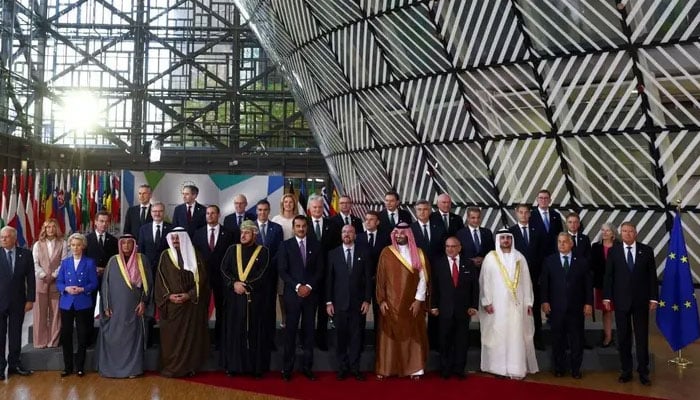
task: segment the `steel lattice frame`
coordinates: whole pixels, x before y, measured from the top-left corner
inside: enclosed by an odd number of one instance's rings
[[[420,199],[434,201],[440,192],[450,192],[461,215],[470,204],[484,207],[486,224],[493,228],[514,222],[513,205],[533,202],[539,189],[551,189],[556,208],[580,211],[588,234],[597,241],[600,223],[632,220],[638,225],[640,240],[652,244],[660,261],[664,258],[670,220],[680,199],[691,258],[697,266],[700,254],[700,183],[700,99],[700,1],[610,0],[565,1],[527,0],[287,0],[235,0],[269,54],[280,65],[310,123],[335,181],[358,202],[358,211],[379,206],[385,190],[396,189],[408,206]]]

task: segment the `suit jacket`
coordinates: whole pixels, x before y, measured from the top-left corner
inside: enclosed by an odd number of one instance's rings
[[[0,248],[0,314],[11,308],[15,309],[24,308],[25,302],[35,302],[36,288],[35,290],[36,280],[34,274],[34,259],[31,251],[20,247],[13,248],[14,268],[14,273],[8,264],[5,248]]]
[[[369,255],[372,261],[372,277],[376,276],[376,269],[380,253],[387,246],[392,243],[388,234],[389,233],[379,230],[375,231],[374,245],[372,246],[369,245],[369,236],[367,231],[362,232],[358,234],[356,238],[355,243],[361,244],[366,247],[369,251]]]
[[[159,243],[154,242],[153,226],[154,222],[148,223],[142,226],[141,226],[137,243],[138,243],[139,252],[146,256],[152,269],[155,271],[159,262],[160,256],[163,250],[168,247],[167,243],[166,236],[173,228],[173,225],[163,221],[161,223],[161,239]]]
[[[318,293],[320,286],[326,283],[322,281],[323,275],[324,259],[319,241],[310,240],[310,235],[307,235],[305,240],[306,254],[306,264],[302,259],[298,242],[295,236],[283,242],[278,250],[277,260],[278,264],[278,273],[284,284],[284,300],[290,302],[297,302],[301,303],[303,299],[296,294],[296,285],[308,285],[312,287],[312,293]]]
[[[479,227],[480,245],[478,252],[475,246],[471,229],[468,225],[457,232],[456,236],[460,242],[462,247],[462,256],[470,259],[476,257],[484,257],[491,251],[495,249],[494,237],[492,233],[488,228]]]
[[[173,214],[173,218],[172,223],[174,227],[184,227],[191,239],[192,238],[196,230],[206,225],[206,207],[196,201],[193,207],[192,217],[189,223],[187,221],[187,205],[183,203],[175,207]]]
[[[455,235],[465,225],[463,219],[455,213],[449,212],[449,229],[444,229],[446,237]],[[442,213],[439,211],[435,211],[430,214],[430,218],[431,222],[438,223],[442,224],[443,228],[445,228],[443,219],[442,218]]]
[[[543,258],[547,256],[558,252],[557,245],[557,235],[563,231],[562,217],[559,212],[550,207],[548,211],[549,213],[550,227],[549,231],[546,230],[540,213],[538,208],[534,208],[531,213],[531,216],[529,221],[529,225],[535,228],[542,241]]]
[[[98,237],[95,231],[93,231],[86,236],[87,240],[87,247],[85,250],[85,255],[93,260],[97,268],[105,268],[110,258],[114,255],[118,254],[118,239],[106,231],[104,234],[104,247],[99,245]]]
[[[128,208],[125,219],[124,226],[122,232],[126,234],[130,234],[134,236],[138,239],[138,236],[142,222],[140,217],[141,209],[141,205],[137,204]],[[146,211],[146,217],[142,224],[152,222],[153,219],[150,212],[151,210],[151,205],[149,204]]]
[[[538,281],[542,262],[544,258],[542,247],[543,245],[543,239],[540,235],[540,232],[529,223],[528,226],[529,245],[525,246],[524,239],[519,225],[515,224],[509,228],[514,240],[513,246],[524,255],[527,261],[531,278],[535,285]]]
[[[637,241],[634,268],[630,272],[626,262],[626,249],[624,243],[620,242],[615,244],[609,251],[606,266],[606,270],[604,278],[603,298],[612,300],[616,311],[629,311],[633,308],[648,306],[650,300],[658,301],[658,285],[655,260],[652,248]]]
[[[418,247],[421,248],[431,263],[435,259],[444,253],[444,243],[446,239],[444,224],[441,220],[435,221],[429,220],[428,223],[430,231],[429,234],[430,238],[428,241],[424,236],[422,228],[422,222],[418,221],[414,221],[410,225],[412,231]]]
[[[240,240],[235,237],[232,232],[228,231],[219,224],[219,231],[214,249],[212,251],[209,246],[209,226],[207,225],[198,229],[195,233],[193,240],[193,244],[200,254],[207,267],[212,288],[215,286],[220,287],[221,281],[221,263],[227,250],[232,244],[236,243]]]
[[[239,229],[239,226],[237,222],[237,215],[235,212],[225,216],[223,224],[224,228],[232,232],[233,232]],[[243,219],[246,220],[255,221],[257,218],[255,214],[249,212],[245,212]]]
[[[262,233],[259,233],[256,238],[256,243],[267,247],[270,253],[270,260],[276,261],[275,258],[280,245],[283,241],[283,229],[281,225],[270,220],[266,222],[267,226],[266,235],[263,243]],[[256,224],[260,230],[260,228],[257,219],[256,220]]]
[[[322,230],[320,245],[325,258],[328,254],[328,253],[342,242],[341,239],[341,227],[332,222],[331,219],[323,217]],[[318,242],[315,233],[315,229],[313,219],[307,216],[308,231],[307,229],[307,236],[310,240]]]
[[[560,315],[567,313],[583,316],[583,305],[593,305],[592,273],[588,259],[577,255],[572,251],[568,273],[564,270],[559,252],[546,257],[543,264],[540,279],[541,303],[549,302],[553,313]]]
[[[73,255],[62,260],[59,272],[56,279],[56,284],[60,295],[59,304],[59,308],[63,310],[68,310],[72,307],[76,310],[81,310],[93,308],[92,293],[98,289],[98,281],[95,262],[90,258],[84,254],[78,265],[77,270],[74,266]],[[78,286],[84,288],[84,292],[75,295],[66,293],[65,289],[69,286]]]
[[[340,245],[329,253],[327,266],[326,287],[326,297],[328,302],[332,302],[336,311],[353,311],[359,313],[363,302],[371,303],[373,289],[372,280],[372,262],[369,255],[369,249],[363,245],[355,243],[352,260],[352,271],[348,268],[344,246]]]
[[[389,217],[389,213],[386,208],[380,212],[380,223],[378,229],[384,231],[388,233],[392,231],[393,227],[390,223]],[[405,223],[410,224],[414,221],[409,211],[398,208],[395,212],[398,214],[398,219],[396,222],[397,225],[400,222],[407,222]]]
[[[439,308],[439,318],[445,317],[449,318],[454,316],[460,319],[470,319],[466,311],[470,308],[478,309],[479,293],[479,272],[472,262],[467,258],[460,256],[458,268],[459,274],[457,288],[453,284],[451,260],[443,253],[432,266],[432,284],[431,303],[430,308]]]
[[[606,260],[604,252],[604,247],[602,241],[592,243],[591,248],[590,264],[593,274],[593,282],[594,288],[601,289],[602,291],[604,284],[604,279],[606,267]],[[616,239],[613,243],[613,247],[621,242]]]
[[[574,244],[573,252],[576,256],[583,257],[590,261],[591,259],[591,242],[588,236],[580,232],[575,235],[575,240],[572,234],[572,240]]]
[[[356,234],[362,233],[363,229],[363,224],[362,220],[358,217],[350,214],[350,223],[355,229]],[[339,213],[329,219],[337,226],[342,227],[346,225],[344,220],[340,213]]]

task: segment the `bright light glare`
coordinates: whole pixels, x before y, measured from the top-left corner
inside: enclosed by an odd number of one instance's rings
[[[63,105],[61,108],[62,117],[67,127],[79,130],[84,130],[97,124],[100,118],[101,112],[98,99],[93,93],[86,91],[77,91],[68,93],[64,98]]]

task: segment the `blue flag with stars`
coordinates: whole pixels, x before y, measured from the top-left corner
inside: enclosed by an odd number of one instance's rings
[[[700,337],[700,319],[698,315],[698,307],[694,292],[688,256],[684,239],[680,211],[675,216],[670,238],[670,243],[656,317],[657,325],[674,351],[680,350]]]

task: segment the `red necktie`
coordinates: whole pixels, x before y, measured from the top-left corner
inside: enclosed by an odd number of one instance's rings
[[[187,218],[186,218],[188,223],[190,223],[192,218],[192,211],[191,213],[192,206],[188,206],[187,209]]]
[[[452,258],[452,278],[454,286],[457,287],[458,283],[458,277],[459,272],[458,267],[456,262],[456,258]]]
[[[213,251],[215,247],[215,228],[211,228],[210,231],[209,241],[209,245],[210,251]]]

